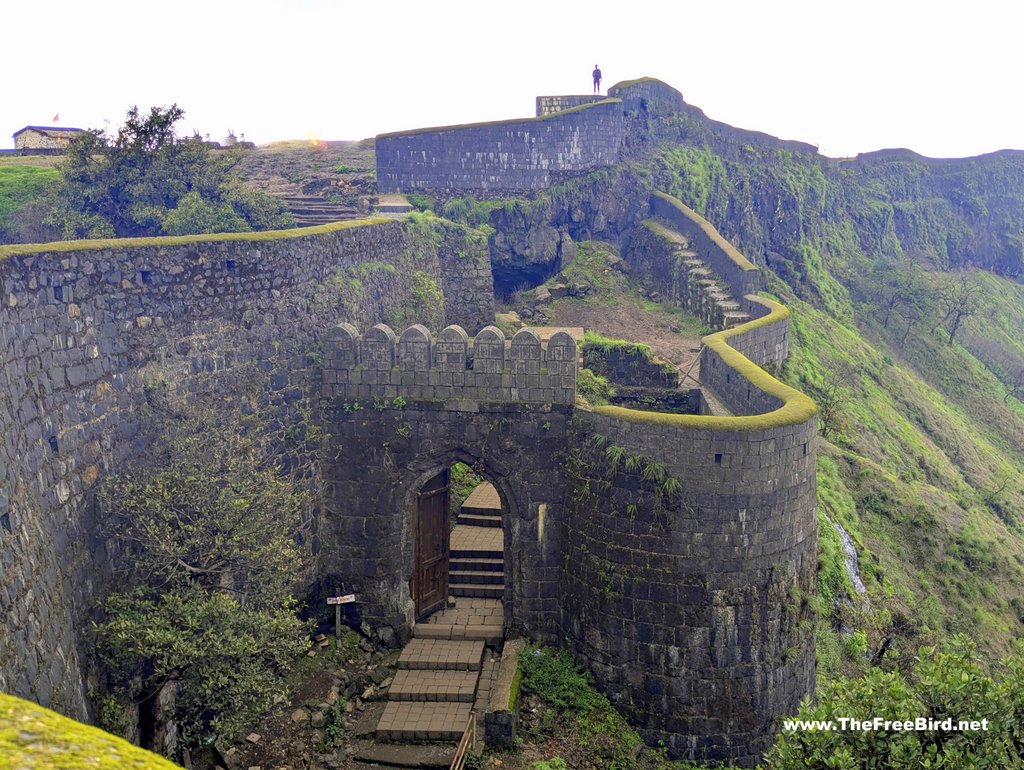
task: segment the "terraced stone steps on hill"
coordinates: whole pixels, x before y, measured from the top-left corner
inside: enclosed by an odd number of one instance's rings
[[[291,212],[297,224],[303,226],[332,223],[341,220],[358,218],[362,215],[357,208],[333,202],[323,198],[308,196],[280,196],[282,201],[287,209]]]
[[[661,220],[653,219],[644,221],[652,230],[675,244],[675,253],[685,273],[685,278],[681,283],[679,301],[688,311],[698,316],[705,324],[714,329],[730,328],[750,320],[750,315],[742,310],[742,306],[732,294],[726,283],[705,263],[691,246],[689,239]]]

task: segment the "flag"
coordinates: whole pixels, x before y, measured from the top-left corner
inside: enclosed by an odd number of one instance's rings
[[[59,120],[60,118],[59,113],[53,116],[52,122],[56,123],[60,121]]]

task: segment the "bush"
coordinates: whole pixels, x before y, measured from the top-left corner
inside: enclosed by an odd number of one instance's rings
[[[100,130],[89,130],[72,140],[60,169],[61,179],[47,222],[61,229],[65,238],[94,238],[148,236],[263,230],[288,226],[294,222],[279,200],[263,192],[243,188],[233,172],[243,148],[214,152],[198,137],[182,139],[175,135],[174,126],[184,115],[184,110],[175,105],[165,109],[155,107],[144,117],[135,106],[129,109],[124,124],[113,137]]]
[[[303,555],[294,538],[317,493],[302,478],[286,473],[269,449],[269,440],[238,416],[216,416],[171,410],[153,428],[154,435],[166,435],[148,464],[126,474],[111,477],[101,486],[101,529],[126,587],[109,595],[104,607],[106,618],[95,627],[97,649],[108,670],[109,687],[118,699],[146,702],[168,682],[179,682],[175,717],[186,745],[195,746],[212,736],[230,738],[265,709],[284,688],[285,675],[308,643],[308,625],[298,619],[291,587],[303,568]]]
[[[834,721],[842,717],[861,719],[911,720],[920,717],[942,721],[951,717],[954,729],[917,731],[799,730],[780,732],[775,745],[765,757],[765,770],[794,770],[808,768],[889,768],[896,770],[926,768],[1021,768],[1024,764],[1024,692],[1019,684],[1024,680],[1024,647],[1005,661],[995,677],[986,674],[974,656],[975,644],[963,636],[954,638],[943,650],[923,646],[909,675],[873,669],[860,679],[835,679],[819,689],[815,702],[804,702],[795,719],[807,721]],[[987,730],[956,731],[957,720],[987,720]]]
[[[607,379],[586,368],[580,368],[577,375],[577,393],[585,399],[591,406],[606,405],[616,392]]]
[[[607,699],[593,689],[592,678],[578,666],[568,651],[561,649],[556,650],[528,646],[520,656],[520,666],[522,674],[521,688],[524,693],[535,695],[544,702],[561,710],[570,710],[584,713],[609,707]]]

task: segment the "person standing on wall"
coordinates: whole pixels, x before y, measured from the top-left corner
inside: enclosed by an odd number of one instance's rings
[[[594,92],[595,94],[600,93],[600,85],[602,77],[602,73],[597,64],[595,64],[595,69],[593,70]]]

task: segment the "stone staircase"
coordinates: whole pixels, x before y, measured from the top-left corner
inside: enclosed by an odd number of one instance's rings
[[[280,197],[284,205],[292,214],[298,226],[308,226],[331,223],[341,220],[355,219],[364,216],[357,208],[333,202],[322,197],[308,196],[287,195]]]
[[[395,193],[380,195],[376,209],[376,213],[388,216],[403,216],[413,211],[413,207],[404,195]]]
[[[749,321],[751,316],[742,309],[741,304],[733,297],[727,284],[701,259],[686,236],[673,229],[662,220],[646,220],[644,224],[657,233],[675,244],[675,254],[682,269],[679,282],[677,299],[687,311],[699,317],[706,325],[715,330],[729,328]]]
[[[504,618],[502,600],[504,588],[504,548],[500,498],[491,483],[480,484],[460,508],[459,519],[451,534],[449,582],[449,606],[413,626],[413,637],[397,658],[397,671],[387,691],[387,703],[374,731],[375,745],[364,750],[361,759],[384,765],[398,765],[407,761],[426,762],[426,755],[415,747],[402,747],[401,742],[423,744],[458,743],[467,727],[471,713],[477,714],[477,741],[483,740],[484,717],[500,661],[499,651],[504,643]]]
[[[504,592],[504,545],[501,502],[496,489],[487,481],[476,487],[460,508],[458,522],[451,535],[449,582],[449,592],[451,596],[501,599]]]
[[[466,729],[471,712],[477,714],[477,739],[482,739],[483,719],[500,659],[497,653],[503,642],[503,608],[500,599],[456,599],[454,607],[446,608],[414,626],[412,639],[401,652],[397,662],[397,671],[388,689],[388,701],[374,733],[375,740],[381,743],[404,742],[458,742]],[[394,756],[393,752],[385,754],[374,748],[371,755],[379,762],[384,755]]]

